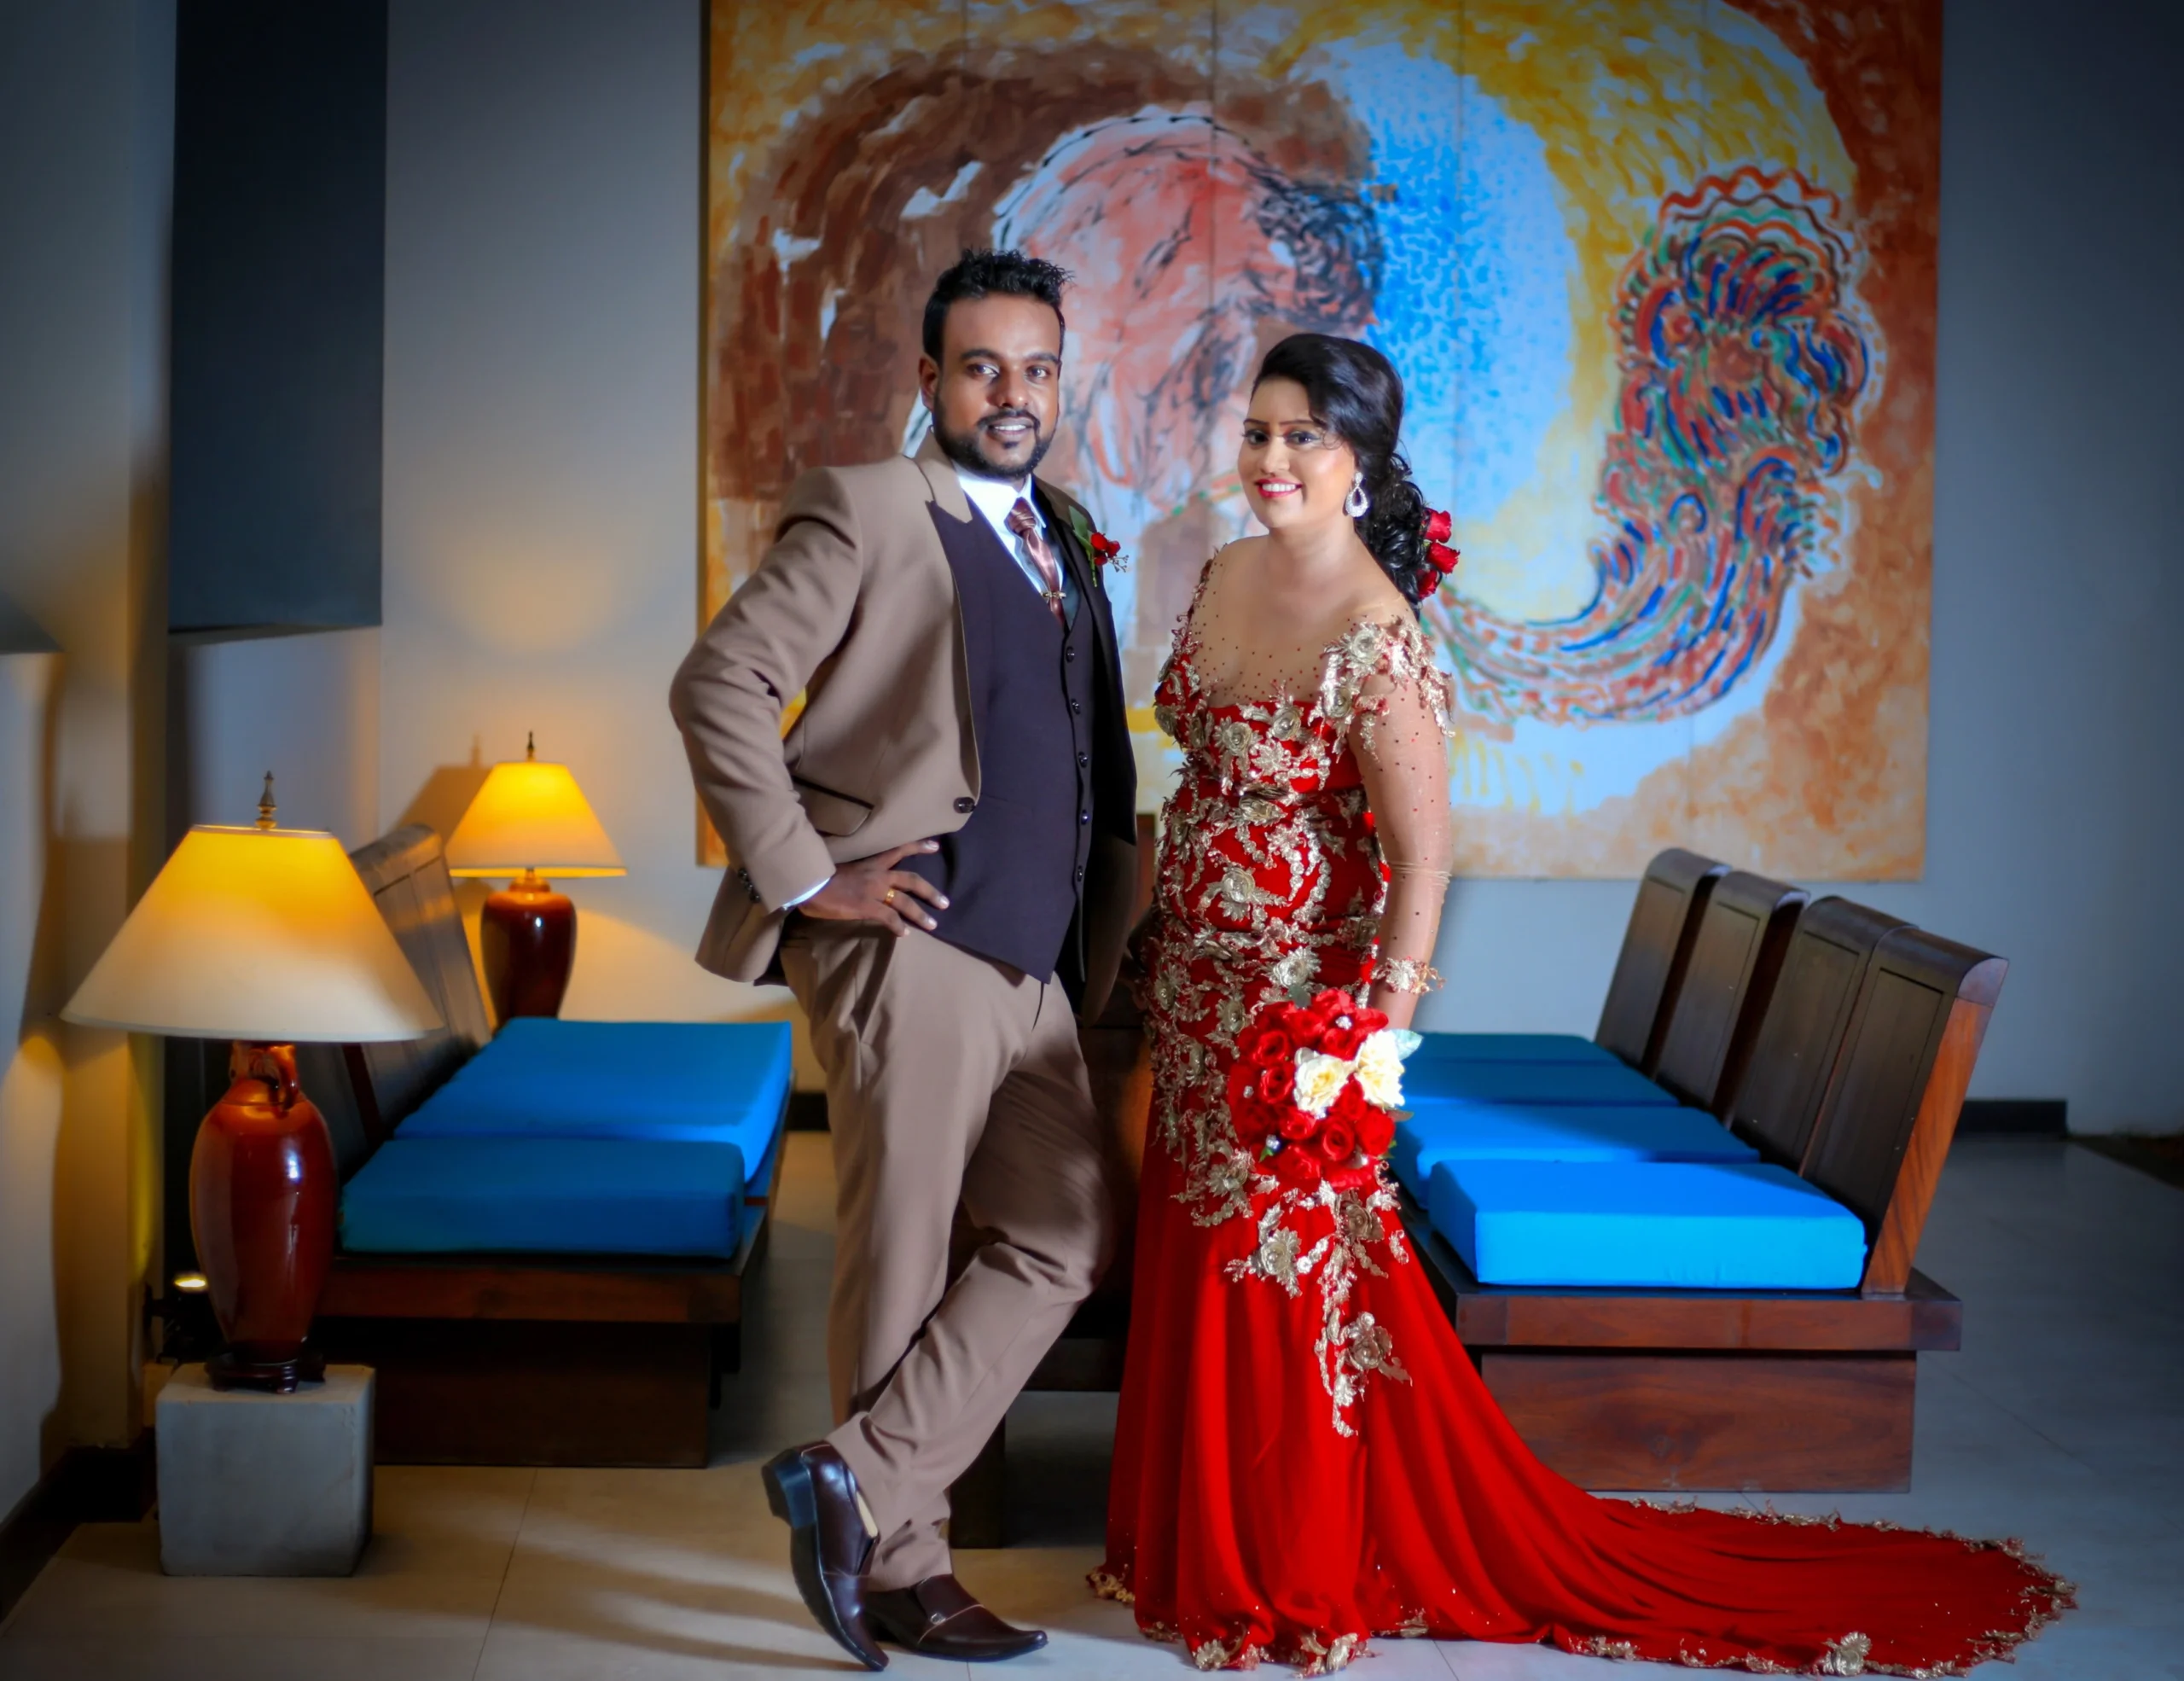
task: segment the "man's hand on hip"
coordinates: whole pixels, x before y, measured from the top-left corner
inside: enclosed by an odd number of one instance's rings
[[[941,891],[920,875],[896,868],[904,858],[915,853],[929,853],[938,851],[938,840],[927,840],[904,845],[871,858],[842,864],[821,890],[797,907],[802,914],[821,919],[876,922],[899,938],[914,925],[931,933],[938,926],[924,904],[944,910],[950,903]]]

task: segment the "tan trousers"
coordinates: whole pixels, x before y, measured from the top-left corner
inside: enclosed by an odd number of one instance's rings
[[[837,1179],[836,1256],[828,1327],[829,1372],[838,1428],[828,1439],[854,1472],[880,1531],[868,1579],[877,1588],[903,1587],[953,1568],[942,1533],[949,1486],[968,1467],[1109,1260],[1116,1231],[1103,1130],[1093,1107],[1072,1011],[1059,982],[1022,977],[916,929],[900,938],[870,926],[799,921],[782,945],[782,968],[807,1017],[825,1077]],[[947,1282],[950,1233],[959,1197],[972,1222],[1001,1236],[979,1248],[951,1288]]]

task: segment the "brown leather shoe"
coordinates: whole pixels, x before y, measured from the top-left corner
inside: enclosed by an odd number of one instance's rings
[[[1014,1628],[975,1600],[952,1573],[932,1576],[908,1589],[865,1591],[866,1617],[880,1638],[921,1655],[961,1662],[996,1661],[1022,1655],[1044,1647],[1048,1637],[1043,1631]]]
[[[868,1670],[884,1670],[888,1663],[868,1625],[863,1579],[875,1540],[866,1526],[853,1473],[832,1446],[822,1441],[784,1451],[764,1466],[762,1475],[772,1512],[792,1527],[792,1570],[804,1602],[823,1630]]]

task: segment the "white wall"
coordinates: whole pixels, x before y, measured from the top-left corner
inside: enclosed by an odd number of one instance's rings
[[[575,885],[586,914],[572,1013],[707,1015],[745,1008],[749,994],[706,980],[687,962],[713,881],[690,864],[691,800],[662,687],[693,632],[696,565],[700,79],[699,0],[628,7],[601,0],[394,0],[391,69],[387,317],[386,621],[382,645],[380,816],[459,811],[468,763],[518,753],[526,728],[574,766],[633,866],[626,881]],[[2169,408],[2184,372],[2163,304],[2181,252],[2179,131],[2164,79],[2180,58],[2179,9],[2142,0],[1954,0],[1947,14],[1929,869],[1922,883],[1850,891],[2014,964],[1973,1089],[1983,1095],[2066,1096],[2081,1129],[2184,1121],[2184,1044],[2165,986],[2181,911],[2158,884],[2183,815],[2175,752],[2156,737],[2167,698],[2164,654],[2184,596],[2174,502],[2177,450]],[[1456,885],[1439,961],[1453,983],[1429,1008],[1434,1026],[1592,1030],[1633,892],[1629,883],[1478,881]]]
[[[491,761],[520,756],[531,730],[541,757],[568,762],[630,866],[625,879],[566,883],[580,906],[578,953],[566,1015],[681,1018],[781,1012],[787,997],[716,980],[689,957],[718,876],[694,864],[694,799],[665,690],[694,631],[697,565],[702,7],[696,0],[625,6],[599,0],[393,0],[390,23],[384,587],[379,782],[382,821],[422,816],[446,833]]]
[[[278,821],[285,827],[332,831],[351,850],[380,835],[378,768],[380,632],[374,627],[177,646],[171,652],[170,787],[177,808],[169,814],[177,829],[195,823],[238,824],[254,821],[265,773],[275,773]]]
[[[146,635],[146,614],[162,608],[164,253],[171,173],[172,0],[73,0],[70,5],[0,5],[0,587],[61,645],[60,654],[0,656],[0,1513],[11,1507],[67,1443],[119,1444],[132,1436],[141,1288],[152,1259],[156,1193],[145,1091],[156,1066],[120,1035],[63,1027],[54,1016],[118,925],[146,859],[139,827],[158,755],[145,751],[145,721],[155,717],[164,637]]]

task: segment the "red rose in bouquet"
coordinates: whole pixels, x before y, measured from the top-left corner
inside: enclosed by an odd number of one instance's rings
[[[1240,1138],[1261,1138],[1278,1129],[1285,1115],[1294,1111],[1286,1098],[1278,1102],[1269,1101],[1258,1084],[1264,1072],[1245,1062],[1232,1066],[1228,1080],[1229,1106]]]
[[[1331,1117],[1321,1126],[1316,1145],[1331,1166],[1346,1164],[1357,1151],[1357,1132],[1349,1123]]]
[[[1332,1026],[1321,1035],[1316,1049],[1326,1055],[1343,1060],[1355,1059],[1367,1034],[1354,1024]]]
[[[1307,1149],[1292,1148],[1283,1150],[1273,1159],[1273,1170],[1278,1178],[1291,1188],[1308,1190],[1316,1187],[1323,1176],[1321,1160]]]
[[[1355,1059],[1367,1038],[1387,1026],[1388,1019],[1384,1012],[1357,1006],[1337,1015],[1321,1033],[1316,1048],[1325,1054],[1346,1060]]]

